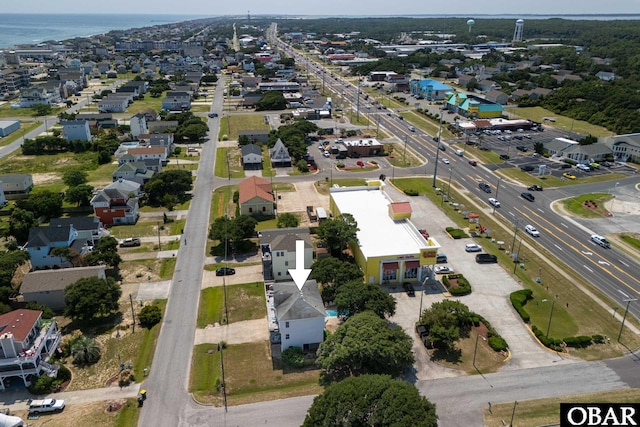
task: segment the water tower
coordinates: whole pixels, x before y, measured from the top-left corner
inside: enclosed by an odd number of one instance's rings
[[[513,38],[513,42],[522,42],[523,38],[523,34],[524,20],[520,19],[518,19],[515,25],[515,29]]]
[[[469,19],[467,22],[468,27],[468,31],[471,32],[472,28],[472,27],[475,23],[476,22],[472,19]]]

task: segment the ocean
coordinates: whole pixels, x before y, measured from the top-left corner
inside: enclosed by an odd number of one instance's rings
[[[106,33],[113,30],[145,27],[204,18],[203,16],[184,15],[100,14],[11,14],[1,13],[0,18],[0,48],[13,47],[20,44],[35,44],[50,40],[57,41]]]

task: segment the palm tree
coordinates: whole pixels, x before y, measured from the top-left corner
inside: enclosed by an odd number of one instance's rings
[[[88,365],[96,363],[101,358],[101,350],[99,344],[93,339],[85,336],[81,336],[71,345],[71,353],[73,357],[73,363],[77,365]]]

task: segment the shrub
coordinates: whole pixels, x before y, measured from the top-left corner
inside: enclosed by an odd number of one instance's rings
[[[498,336],[492,336],[488,338],[488,343],[491,348],[495,351],[503,351],[507,350],[508,346],[506,342],[502,337]]]
[[[70,370],[64,365],[60,365],[56,379],[61,381],[62,382],[68,381],[71,380],[72,375]]]
[[[408,189],[404,190],[404,192],[406,195],[413,196],[418,196],[419,194],[420,193],[416,190],[412,189]]]
[[[530,318],[529,314],[525,311],[524,306],[528,300],[532,299],[532,290],[528,289],[524,289],[522,290],[516,291],[510,294],[510,299],[513,306],[516,310],[522,319],[526,323],[530,323]]]
[[[239,199],[240,195],[239,196],[239,191],[234,191],[233,196],[233,203],[238,204]]]
[[[590,346],[592,343],[592,337],[588,336],[577,336],[573,337],[567,337],[562,340],[567,346],[575,348],[582,348]]]
[[[451,227],[448,227],[445,229],[448,234],[454,239],[468,238],[469,237],[463,230]]]
[[[41,395],[48,394],[54,391],[57,386],[55,383],[57,381],[55,379],[46,375],[43,375],[32,381],[28,388],[29,392],[36,395]]]
[[[605,343],[605,337],[602,335],[593,335],[592,337],[592,341],[597,344],[601,344]]]
[[[447,275],[443,277],[443,283],[448,289],[450,293],[454,296],[460,296],[467,295],[471,293],[471,287],[467,279],[461,274],[453,274],[451,275]],[[449,279],[457,279],[457,286],[450,286],[450,282]]]
[[[552,350],[562,352],[562,341],[551,338],[547,338],[544,332],[542,331],[533,324],[532,330],[536,336],[539,341],[544,345]]]
[[[149,305],[142,308],[138,315],[139,323],[144,327],[148,329],[152,328],[155,324],[159,323],[162,317],[161,309],[156,305]]]
[[[42,317],[44,319],[52,319],[55,315],[53,311],[47,306],[43,304],[39,304],[34,302],[28,302],[25,306],[26,309],[34,310],[38,310],[43,312]]]
[[[289,367],[298,368],[302,368],[304,365],[304,355],[300,347],[290,347],[285,350],[281,353],[283,363]]]

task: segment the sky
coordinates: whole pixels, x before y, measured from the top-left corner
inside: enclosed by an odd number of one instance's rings
[[[248,11],[253,15],[275,14],[298,15],[357,15],[361,16],[384,15],[404,16],[409,15],[437,15],[468,16],[493,14],[516,15],[541,14],[617,14],[640,13],[640,2],[636,0],[581,0],[577,1],[539,0],[495,0],[489,1],[467,0],[457,0],[453,2],[445,2],[406,0],[328,0],[320,1],[298,0],[245,0],[241,2],[222,2],[218,0],[190,0],[183,2],[172,0],[119,0],[97,1],[65,0],[24,0],[12,2],[4,0],[2,6],[2,13],[117,13],[164,14],[217,16],[224,15],[246,15]]]

